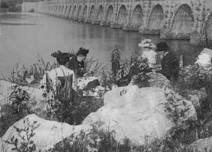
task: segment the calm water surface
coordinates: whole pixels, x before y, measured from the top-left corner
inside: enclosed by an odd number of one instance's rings
[[[81,46],[85,47],[89,49],[91,53],[89,55],[99,60],[109,67],[110,60],[110,56],[111,52],[116,45],[122,52],[123,58],[129,57],[134,51],[139,50],[138,45],[141,39],[148,38],[138,33],[134,32],[126,32],[121,30],[113,29],[107,27],[103,27],[96,25],[92,25],[80,23],[73,22],[69,20],[44,15],[36,14],[1,14],[0,17],[0,73],[8,73],[16,63],[23,64],[33,64],[36,60],[38,55],[42,56],[46,60],[51,61],[54,59],[49,55],[54,51],[58,50],[67,51],[76,50]],[[192,62],[199,49],[195,47],[190,46],[187,41],[168,41],[174,51],[183,52],[187,63]],[[158,37],[150,37],[155,43],[160,41]]]

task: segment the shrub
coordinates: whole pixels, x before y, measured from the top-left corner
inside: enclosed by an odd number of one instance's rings
[[[29,110],[27,106],[27,102],[29,101],[30,97],[27,91],[23,90],[20,86],[16,85],[12,87],[12,91],[9,96],[9,99],[12,103],[11,104],[14,109],[17,113],[21,112],[25,112],[24,111],[27,110],[26,112],[30,112],[28,110]]]
[[[6,143],[13,146],[12,151],[23,152],[33,152],[37,151],[36,146],[33,140],[35,133],[34,131],[39,127],[39,123],[38,125],[37,121],[30,122],[28,118],[27,117],[24,121],[23,119],[24,127],[25,128],[19,128],[15,126],[14,127],[14,128],[18,134],[18,137],[12,136],[9,140],[3,141]]]
[[[22,118],[30,113],[31,113],[30,108],[28,104],[30,97],[28,93],[19,86],[17,85],[16,85],[11,88],[12,90],[9,96],[9,101],[12,102],[1,106],[1,112],[2,114],[0,116],[0,136],[4,134],[5,132],[13,123]]]
[[[136,58],[131,57],[131,61],[129,62],[125,62],[124,65],[120,66],[122,67],[118,73],[118,80],[115,82],[119,85],[117,86],[124,86],[129,84],[131,80],[133,80],[133,84],[140,86],[138,87],[143,87],[148,86],[148,81],[149,77],[146,74],[149,72],[151,72],[151,69],[149,67],[146,59],[139,58],[135,57]]]

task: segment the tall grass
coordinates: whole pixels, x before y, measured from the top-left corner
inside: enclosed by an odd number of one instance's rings
[[[32,81],[32,82],[29,83],[36,83],[40,81],[45,73],[45,71],[51,70],[52,69],[56,67],[56,63],[52,63],[48,61],[47,62],[40,56],[38,56],[37,62],[33,64],[28,66],[19,64],[16,64],[8,75],[6,75],[2,74],[1,79],[15,83],[19,85],[28,85],[27,78],[31,77]]]

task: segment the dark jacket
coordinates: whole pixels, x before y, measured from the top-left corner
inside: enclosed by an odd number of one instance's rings
[[[168,52],[168,54],[166,54],[163,58],[161,62],[162,69],[161,73],[165,76],[170,80],[175,80],[173,81],[177,80],[179,72],[179,61],[175,54],[171,52]]]
[[[85,68],[85,64],[84,61],[80,62],[77,60],[77,56],[76,55],[72,55],[71,59],[67,62],[66,67],[72,70],[73,70],[77,77],[83,77],[83,76],[86,72]]]

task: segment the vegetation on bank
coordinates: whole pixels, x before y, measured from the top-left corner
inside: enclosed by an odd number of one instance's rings
[[[123,143],[115,140],[116,133],[108,127],[108,130],[99,129],[98,124],[94,124],[90,133],[82,132],[77,138],[73,136],[66,138],[49,151],[50,152],[72,151],[77,152],[125,152],[192,152],[188,145],[199,139],[212,136],[212,126],[208,125],[212,115],[212,107],[210,102],[211,98],[205,98],[200,104],[197,110],[198,114],[198,119],[195,121],[191,121],[182,126],[178,126],[170,131],[164,139],[156,140],[152,143],[148,143],[148,139],[145,145],[133,145],[129,139],[125,139]],[[32,105],[28,104],[30,98],[28,93],[21,89],[21,86],[35,86],[42,78],[46,70],[50,70],[57,66],[56,64],[46,63],[43,59],[39,59],[37,63],[29,67],[21,66],[17,66],[13,70],[10,76],[3,78],[17,84],[10,95],[10,100],[13,104],[8,104],[1,108],[5,115],[0,117],[0,136],[2,136],[8,128],[10,126],[15,122],[28,114],[33,113]],[[120,52],[115,50],[112,55],[111,66],[112,64],[111,72],[106,72],[102,67],[101,63],[91,59],[87,63],[88,70],[94,67],[92,71],[88,71],[89,74],[94,75],[102,75],[101,85],[110,90],[114,84],[121,86],[130,83],[131,78],[132,82],[140,87],[147,87],[149,78],[146,73],[150,71],[145,60],[140,63],[136,58],[132,58],[126,61],[121,61]],[[88,114],[97,110],[103,105],[102,99],[97,99],[101,102],[96,102],[94,98],[78,96],[72,98],[68,101],[65,101],[66,94],[57,93],[55,97],[46,101],[50,109],[45,114],[45,119],[55,120],[72,124],[80,124]],[[205,88],[207,93],[210,93],[211,86],[209,86],[212,81],[212,68],[205,70],[195,64],[181,69],[179,80],[172,86],[174,90],[187,99],[187,94],[191,91]],[[31,152],[35,151],[36,147],[29,137],[29,141],[19,141],[23,147],[17,147],[15,138],[13,138],[7,143],[14,145],[14,149],[22,152],[26,151],[26,147],[31,147],[27,145],[32,144]],[[27,77],[33,75],[34,80],[29,84],[26,80]],[[175,113],[176,112],[171,111],[171,112],[176,120],[181,116]],[[30,129],[26,130],[22,128],[16,128],[18,132],[21,130],[28,134]],[[37,127],[32,127],[32,133]],[[62,101],[57,99],[65,99]]]

